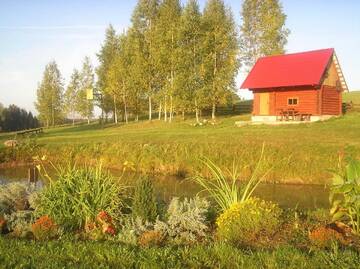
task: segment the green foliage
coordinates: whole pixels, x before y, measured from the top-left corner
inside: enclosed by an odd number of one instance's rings
[[[255,198],[251,198],[240,203],[234,204],[228,209],[223,212],[216,221],[218,229],[217,230],[217,234],[220,239],[237,245],[254,246],[264,244],[265,247],[267,241],[278,229],[281,222],[280,217],[282,212],[278,205]]]
[[[4,108],[5,107],[0,108],[0,131],[4,131],[9,132],[22,130],[27,129],[33,129],[39,127],[39,123],[37,118],[33,116],[33,114],[32,113],[20,108],[15,105],[9,105],[8,107]]]
[[[7,222],[7,229],[11,232],[12,236],[19,238],[31,238],[32,234],[31,229],[31,225],[34,221],[34,218],[33,211],[28,210],[25,210],[21,211],[16,211],[9,215],[5,215],[5,218]]]
[[[332,186],[331,188],[330,199],[332,206],[330,213],[334,221],[342,220],[350,224],[352,228],[354,233],[360,234],[360,161],[352,159],[347,164],[343,173],[334,174]]]
[[[124,188],[119,181],[115,180],[109,173],[102,170],[101,164],[94,168],[90,167],[86,167],[82,168],[70,165],[58,168],[58,173],[55,181],[51,180],[48,185],[40,192],[37,202],[37,206],[35,211],[37,216],[43,216],[47,215],[53,219],[55,223],[67,229],[82,229],[87,221],[93,221],[99,212],[105,211],[114,217],[119,215],[122,205],[122,196]]]
[[[239,268],[286,268],[290,269],[309,268],[357,268],[360,261],[360,254],[355,250],[337,250],[325,251],[317,250],[310,253],[290,246],[280,247],[270,251],[245,251],[226,244],[221,243],[180,247],[146,248],[142,249],[112,242],[76,241],[70,239],[57,241],[35,242],[20,240],[10,240],[0,237],[0,260],[3,268],[49,268],[49,261],[51,261],[51,268],[140,268]]]
[[[50,125],[54,126],[55,124],[59,123],[59,120],[63,118],[63,79],[57,65],[55,61],[53,61],[46,65],[42,80],[38,87],[37,92],[37,101],[35,102],[35,106],[39,114],[39,118],[43,124],[49,127]]]
[[[145,232],[148,231],[153,230],[153,224],[147,221],[144,221],[140,218],[131,218],[133,217],[127,218],[126,217],[121,220],[121,229],[119,233],[116,238],[117,241],[127,244],[132,245],[137,245],[139,237]]]
[[[64,111],[67,115],[71,117],[74,125],[74,123],[77,110],[77,100],[79,91],[81,86],[80,83],[80,74],[78,70],[74,69],[70,79],[70,81],[65,92],[64,97]]]
[[[138,181],[135,190],[132,208],[133,213],[135,217],[138,217],[144,220],[150,221],[155,221],[156,217],[157,217],[158,213],[157,203],[155,194],[154,187],[151,181],[148,177],[141,177]]]
[[[242,15],[241,36],[241,56],[242,60],[248,67],[252,67],[258,58],[264,56],[282,54],[285,52],[284,47],[287,42],[287,38],[290,32],[285,26],[286,16],[283,10],[283,8],[279,0],[245,0],[242,6],[241,17]]]
[[[246,185],[239,185],[238,183],[239,177],[236,166],[233,166],[233,170],[229,172],[230,176],[230,182],[228,179],[220,168],[211,161],[207,159],[202,160],[203,164],[209,169],[212,174],[213,178],[209,179],[199,175],[194,177],[194,181],[203,187],[204,191],[208,192],[211,198],[215,200],[215,201],[222,211],[223,211],[231,207],[232,205],[246,201],[250,198],[257,187],[270,171],[271,169],[264,172],[264,165],[263,161],[264,151],[264,146],[263,146],[260,158],[258,161],[252,174]]]
[[[167,213],[168,217],[166,222],[157,220],[154,227],[155,231],[159,231],[173,243],[178,244],[193,244],[206,237],[206,232],[208,229],[206,222],[206,218],[209,207],[209,203],[204,199],[197,197],[193,198],[181,200],[178,198],[173,198],[169,205]]]
[[[226,103],[226,99],[235,91],[235,78],[239,66],[237,60],[238,52],[238,37],[236,25],[231,10],[226,8],[224,2],[221,0],[208,0],[203,13],[202,21],[202,25],[204,33],[203,46],[203,68],[202,75],[204,78],[204,97],[212,107],[212,119],[215,119],[216,106],[220,104]]]

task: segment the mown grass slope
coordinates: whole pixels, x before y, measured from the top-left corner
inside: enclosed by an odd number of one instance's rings
[[[37,142],[42,146],[38,154],[46,154],[54,161],[74,159],[80,162],[92,163],[101,160],[109,167],[122,169],[125,161],[132,162],[140,172],[182,175],[192,175],[203,170],[198,157],[207,156],[223,167],[230,167],[234,160],[239,164],[245,178],[251,171],[253,166],[259,157],[262,145],[266,147],[265,162],[274,165],[274,169],[268,179],[272,181],[298,183],[328,183],[330,175],[329,170],[337,166],[339,153],[350,156],[359,156],[360,142],[360,113],[352,113],[341,117],[322,122],[294,125],[270,126],[265,125],[238,127],[234,126],[236,121],[249,119],[249,116],[239,116],[220,118],[217,125],[193,126],[194,120],[166,123],[157,121],[103,126],[97,124],[65,127],[47,130],[37,138]],[[12,135],[4,135],[0,139],[8,139]]]

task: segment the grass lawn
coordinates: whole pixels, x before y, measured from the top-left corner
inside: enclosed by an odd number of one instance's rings
[[[132,268],[258,268],[357,268],[360,263],[360,255],[356,251],[335,249],[330,251],[315,250],[311,252],[301,250],[291,247],[281,247],[275,250],[253,251],[242,250],[225,244],[215,244],[184,247],[172,247],[141,249],[137,247],[125,246],[118,243],[106,242],[83,242],[66,240],[47,242],[42,242],[2,239],[0,236],[0,268],[7,268]]]

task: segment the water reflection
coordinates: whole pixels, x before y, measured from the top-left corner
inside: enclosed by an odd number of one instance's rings
[[[264,184],[259,185],[258,189],[255,191],[255,195],[264,199],[274,201],[284,208],[289,207],[293,208],[296,207],[305,209],[306,208],[329,208],[328,195],[328,191],[324,186],[316,185],[298,185],[276,184]],[[190,180],[186,179],[180,179],[175,177],[163,176],[152,176],[157,193],[161,199],[168,201],[172,197],[176,196],[180,197],[185,196],[193,196],[200,192],[201,188],[196,184]],[[18,168],[4,169],[0,169],[0,184],[19,181],[23,182],[27,182],[28,167],[16,167]],[[121,177],[127,186],[133,186],[138,176],[133,174],[131,175],[128,174]],[[120,177],[122,173],[119,171],[111,171],[116,177]],[[42,186],[42,182],[37,182],[38,186]]]

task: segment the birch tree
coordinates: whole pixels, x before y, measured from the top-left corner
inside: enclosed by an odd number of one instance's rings
[[[226,8],[222,0],[209,0],[205,6],[202,25],[204,32],[203,52],[204,52],[202,72],[205,85],[203,85],[212,108],[212,119],[215,120],[216,116],[216,106],[225,103],[227,97],[235,90],[235,78],[239,66],[237,57],[239,52],[238,45],[238,40],[236,26],[230,9]]]
[[[96,70],[97,78],[97,89],[102,96],[102,101],[100,105],[103,110],[107,115],[110,111],[113,111],[114,120],[117,124],[117,117],[116,96],[113,95],[109,89],[108,81],[108,75],[118,46],[116,32],[112,25],[108,25],[110,26],[107,28],[104,41],[100,51],[97,55],[99,61],[99,65]]]
[[[286,18],[283,8],[279,0],[245,0],[242,5],[241,18],[242,16],[241,33],[241,57],[244,64],[249,67],[253,66],[258,58],[263,56],[281,54],[285,52],[284,48],[287,43],[287,38],[290,32],[285,26]]]
[[[148,99],[149,115],[149,120],[152,121],[152,106],[153,108],[152,100],[157,88],[158,80],[158,73],[156,72],[155,63],[154,52],[157,48],[154,47],[155,37],[155,26],[158,13],[159,1],[157,0],[139,0],[132,16],[132,34],[136,45],[133,49],[137,49],[136,53],[138,54],[137,58],[141,61],[141,65],[137,65],[145,70],[139,74],[143,75],[140,79],[144,81],[140,84],[146,83],[146,87],[145,91]]]
[[[77,110],[81,116],[85,117],[87,120],[88,124],[90,124],[91,117],[93,116],[93,112],[94,108],[92,101],[87,99],[87,91],[89,91],[93,92],[94,90],[94,71],[89,57],[85,57],[83,62],[82,69],[80,75],[80,88],[77,97]]]
[[[167,121],[167,109],[169,106],[169,121],[172,122],[174,106],[173,97],[177,90],[175,87],[175,81],[177,74],[180,59],[178,54],[179,46],[179,31],[181,12],[180,0],[163,0],[160,6],[156,27],[156,38],[155,42],[156,46],[156,53],[158,61],[156,66],[161,78],[162,97],[164,97],[164,120]]]
[[[180,42],[178,56],[180,60],[178,73],[176,82],[178,87],[176,92],[178,103],[184,114],[186,110],[195,111],[196,121],[199,122],[199,104],[200,92],[203,86],[202,80],[200,74],[202,62],[202,47],[203,33],[201,25],[202,18],[198,2],[195,0],[189,0],[183,11],[180,22],[179,33],[179,38]]]
[[[35,106],[39,114],[39,118],[41,122],[43,122],[45,126],[49,127],[50,125],[54,126],[62,118],[63,114],[63,79],[57,65],[55,61],[51,61],[48,65],[46,65],[42,80],[38,85],[37,94],[37,99],[35,103]]]
[[[75,119],[77,108],[77,100],[81,85],[80,80],[80,74],[78,70],[74,69],[73,73],[72,73],[70,81],[64,95],[64,107],[66,114],[71,116],[73,126],[75,123]]]

